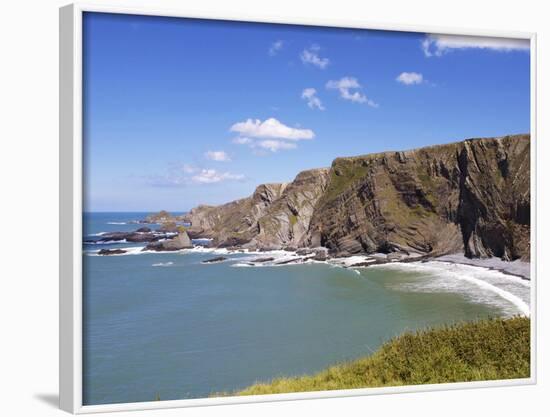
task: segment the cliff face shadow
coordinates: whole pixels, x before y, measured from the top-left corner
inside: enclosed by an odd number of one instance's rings
[[[59,407],[59,396],[56,392],[55,394],[49,393],[40,393],[34,395],[34,398],[51,407],[58,409]]]

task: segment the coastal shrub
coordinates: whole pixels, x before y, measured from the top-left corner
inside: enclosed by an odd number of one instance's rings
[[[315,375],[274,379],[267,383],[258,383],[230,395],[254,395],[310,391],[347,389],[371,387],[430,384],[520,378],[528,378],[530,374],[530,319],[523,317],[515,317],[508,319],[491,319],[446,326],[413,332],[408,332],[385,343],[371,356],[333,366]]]

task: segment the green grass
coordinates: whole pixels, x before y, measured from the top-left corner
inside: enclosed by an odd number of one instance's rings
[[[368,172],[368,168],[363,165],[361,159],[353,160],[349,158],[339,158],[333,162],[333,169],[332,169],[328,187],[324,194],[323,199],[325,202],[329,202],[337,197],[348,188],[353,183],[359,179],[364,177]],[[340,175],[335,175],[337,170]]]
[[[491,319],[420,331],[406,333],[384,344],[371,356],[333,366],[315,375],[286,378],[278,378],[268,383],[259,383],[230,395],[250,395],[359,388],[460,382],[520,378],[528,378],[530,374],[530,320],[522,316],[509,319]]]

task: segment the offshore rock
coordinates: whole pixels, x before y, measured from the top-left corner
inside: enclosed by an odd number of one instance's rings
[[[164,251],[175,251],[183,249],[188,249],[193,247],[193,244],[186,231],[182,230],[177,236],[171,239],[152,243],[148,244],[143,250]]]

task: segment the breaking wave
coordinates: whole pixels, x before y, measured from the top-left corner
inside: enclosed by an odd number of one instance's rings
[[[494,270],[478,266],[473,266],[436,261],[400,263],[391,263],[373,266],[373,268],[402,270],[403,271],[412,271],[423,274],[422,279],[416,282],[394,284],[394,289],[418,292],[457,292],[462,293],[474,301],[497,305],[505,310],[507,314],[511,315],[519,313],[525,316],[530,316],[530,281]]]

